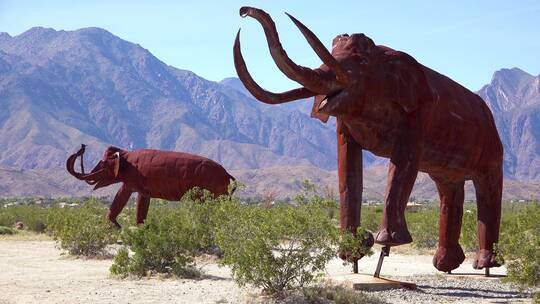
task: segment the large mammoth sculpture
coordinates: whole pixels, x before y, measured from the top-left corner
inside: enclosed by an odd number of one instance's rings
[[[128,201],[133,192],[138,192],[136,212],[136,224],[142,224],[146,218],[151,198],[159,198],[167,200],[178,200],[189,190],[194,187],[205,189],[216,195],[227,194],[230,181],[236,180],[219,164],[209,159],[199,156],[185,153],[143,149],[145,150],[126,151],[116,147],[107,147],[102,159],[89,174],[84,172],[83,157],[85,146],[84,144],[79,151],[68,158],[66,165],[68,172],[75,177],[86,182],[91,185],[95,185],[94,190],[116,183],[123,182],[122,187],[118,191],[110,207],[107,217],[116,227],[120,228],[117,217]],[[81,156],[81,173],[76,172],[74,167],[76,159]]]
[[[241,7],[239,15],[253,17],[262,25],[272,57],[280,70],[289,78],[304,86],[284,93],[272,93],[261,88],[250,76],[240,50],[239,31],[234,46],[234,62],[238,76],[252,95],[264,103],[277,104],[314,96],[312,116],[326,122],[329,116],[337,117],[338,166],[341,218],[341,228],[355,231],[360,222],[362,191],[362,148],[376,155],[390,159],[383,217],[375,237],[376,243],[392,247],[413,242],[404,217],[405,208],[419,170],[428,173],[436,184],[440,197],[439,246],[433,260],[434,267],[442,271],[449,271],[458,267],[464,260],[464,254],[458,242],[462,223],[465,180],[472,180],[476,189],[478,212],[477,228],[479,247],[473,266],[477,269],[499,266],[495,260],[494,245],[498,240],[501,209],[503,148],[490,110],[480,97],[448,78],[420,64],[408,54],[375,44],[364,34],[340,35],[334,38],[331,53],[309,29],[293,17],[289,15],[324,64],[314,70],[295,64],[282,48],[275,26],[269,15],[257,8]]]

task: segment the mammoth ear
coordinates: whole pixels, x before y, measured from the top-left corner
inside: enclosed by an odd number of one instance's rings
[[[113,146],[108,146],[104,153],[104,159],[111,157],[116,153],[122,151],[120,148]]]
[[[311,116],[312,118],[316,118],[325,123],[328,121],[329,117],[329,115],[318,112],[318,109],[321,102],[325,97],[324,95],[318,95],[314,97],[314,101],[311,113],[310,117]]]
[[[120,165],[121,161],[120,154],[121,153],[118,152],[114,153],[115,158],[115,162],[114,171],[115,178],[118,178],[120,169]]]
[[[403,108],[405,112],[409,113],[417,109],[420,105],[431,101],[432,95],[422,66],[412,57],[404,53],[400,53],[390,64],[391,68],[389,68],[391,82],[390,86],[391,88],[392,100],[397,103]]]

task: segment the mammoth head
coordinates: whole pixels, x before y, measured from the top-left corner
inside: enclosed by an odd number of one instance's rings
[[[103,157],[93,169],[90,173],[85,173],[83,157],[85,151],[85,147],[84,143],[79,151],[69,157],[66,163],[66,168],[69,173],[78,179],[85,181],[90,185],[95,185],[94,190],[116,183],[121,181],[121,164],[125,155],[125,151],[116,147],[108,147],[103,156]],[[80,163],[81,173],[76,172],[74,167],[76,160],[80,156]]]
[[[248,71],[240,49],[239,30],[234,45],[234,61],[237,74],[249,92],[260,101],[270,104],[278,104],[309,97],[315,97],[311,115],[325,122],[330,115],[335,116],[361,110],[366,102],[366,98],[377,99],[383,98],[397,102],[408,112],[413,108],[417,98],[404,90],[411,86],[413,80],[421,81],[423,73],[412,57],[381,46],[376,46],[372,40],[363,34],[340,35],[333,39],[332,52],[328,51],[316,36],[304,25],[292,16],[287,14],[299,29],[317,55],[324,63],[318,68],[312,69],[295,64],[287,55],[281,45],[275,25],[269,15],[260,9],[249,7],[242,7],[239,14],[243,17],[249,16],[256,19],[262,25],[272,57],[278,67],[287,77],[304,87],[280,93],[269,92],[260,87],[253,79]],[[393,60],[400,56],[408,58],[403,62]]]

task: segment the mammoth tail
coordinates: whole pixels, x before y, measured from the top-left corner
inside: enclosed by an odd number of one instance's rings
[[[231,175],[227,172],[228,175],[231,182],[232,182],[232,186],[230,190],[230,195],[232,196],[236,190],[237,188],[236,178],[235,177]]]

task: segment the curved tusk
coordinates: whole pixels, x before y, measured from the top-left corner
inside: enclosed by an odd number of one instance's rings
[[[300,99],[311,97],[317,95],[316,93],[312,92],[305,88],[300,88],[281,93],[275,93],[267,91],[258,85],[249,73],[241,52],[240,39],[240,29],[236,36],[236,37],[233,49],[234,57],[234,63],[236,71],[240,79],[248,91],[258,100],[268,104],[278,104]]]
[[[262,10],[251,7],[242,7],[239,14],[243,17],[249,16],[254,18],[262,25],[266,38],[271,55],[278,68],[289,78],[301,84],[310,91],[323,95],[343,88],[343,85],[333,77],[323,77],[326,76],[319,73],[323,71],[316,71],[312,69],[295,64],[288,56],[281,45],[275,25],[270,16]]]
[[[310,30],[302,23],[294,17],[286,12],[285,13],[293,22],[299,29],[310,45],[318,56],[323,62],[326,65],[336,74],[336,79],[344,85],[348,84],[348,76],[339,63],[328,50],[313,32]]]
[[[84,181],[90,185],[98,183],[94,179],[103,173],[105,169],[101,169],[95,172],[87,174],[84,173],[83,161],[83,157],[85,150],[86,145],[82,144],[80,150],[70,156],[66,162],[66,168],[69,173],[76,178]],[[82,173],[75,172],[75,163],[79,155],[81,158],[81,169]]]
[[[86,145],[82,144],[80,149],[75,153],[69,156],[69,157],[66,162],[66,168],[69,173],[75,177],[81,180],[84,176],[83,157],[85,150]],[[75,163],[76,161],[79,156],[81,157],[81,167],[82,173],[77,173],[75,170]]]

